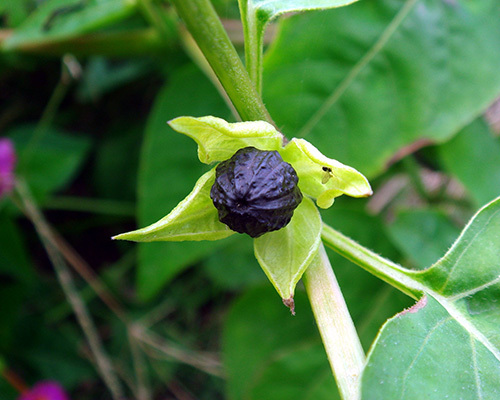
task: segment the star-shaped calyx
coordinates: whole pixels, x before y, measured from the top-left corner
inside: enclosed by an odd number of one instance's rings
[[[180,117],[168,122],[173,129],[190,137],[197,142],[199,160],[205,164],[220,163],[200,177],[191,193],[161,220],[147,227],[118,235],[113,238],[143,242],[159,241],[212,240],[222,239],[237,233],[229,225],[240,232],[246,232],[253,236],[255,255],[262,268],[286,304],[292,308],[295,286],[318,251],[322,226],[321,218],[313,199],[320,208],[329,208],[333,203],[335,198],[343,194],[355,197],[366,197],[373,193],[366,178],[355,169],[325,156],[306,140],[294,138],[284,146],[283,135],[267,122],[260,121],[229,123],[219,118],[208,116],[199,118],[191,117]],[[227,217],[230,210],[225,208],[222,199],[233,206],[235,215]],[[246,219],[242,221],[230,221],[242,214]],[[267,224],[272,227],[269,232],[265,230]],[[269,221],[271,213],[276,220]],[[250,231],[245,231],[248,224]]]

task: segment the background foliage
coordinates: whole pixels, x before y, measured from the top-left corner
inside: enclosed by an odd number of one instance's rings
[[[17,175],[25,181],[45,216],[59,234],[66,253],[83,257],[72,264],[77,290],[92,315],[109,357],[118,369],[124,392],[134,398],[331,399],[336,390],[307,300],[299,286],[296,300],[297,314],[293,319],[271,288],[253,256],[251,239],[237,235],[219,242],[134,244],[110,241],[112,235],[157,221],[185,197],[206,167],[197,161],[195,143],[167,127],[166,121],[179,115],[234,117],[203,68],[197,53],[168,3],[160,1],[90,0],[28,0],[0,2],[0,134],[13,139],[18,155]],[[500,94],[500,6],[497,1],[362,0],[350,6],[326,11],[312,11],[281,19],[267,28],[262,97],[279,127],[289,137],[306,137],[326,154],[358,169],[370,178],[375,195],[367,200],[341,198],[321,216],[328,224],[382,255],[416,271],[430,266],[442,256],[477,209],[500,195],[500,150],[498,106],[483,115]],[[43,247],[32,226],[8,198],[0,201],[0,353],[3,372],[14,372],[29,385],[44,378],[58,380],[78,399],[108,398],[105,385],[95,369],[95,361],[59,285]],[[366,352],[383,322],[414,302],[333,252],[329,254]],[[243,52],[237,2],[216,0],[215,5],[239,51]],[[1,399],[16,399],[16,393],[4,378],[0,380]],[[117,303],[111,310],[101,297]],[[100,282],[105,291],[94,290]]]

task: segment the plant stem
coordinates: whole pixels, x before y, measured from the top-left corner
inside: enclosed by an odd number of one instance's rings
[[[403,268],[389,260],[384,258],[361,245],[325,224],[323,224],[322,237],[324,243],[338,253],[359,266],[411,297],[417,300],[420,296],[422,291],[418,283],[405,274]]]
[[[45,248],[53,266],[64,293],[72,307],[76,317],[85,335],[98,367],[98,372],[100,373],[110,392],[113,400],[118,400],[124,398],[122,387],[115,373],[110,360],[103,347],[96,328],[84,303],[80,297],[75,287],[70,271],[61,255],[58,251],[52,240],[48,240],[51,235],[51,231],[42,214],[36,206],[26,185],[18,179],[16,188],[19,194],[26,212],[36,229]]]
[[[365,356],[354,325],[323,245],[321,244],[318,253],[304,274],[304,281],[306,289],[319,330],[325,347],[326,352],[340,392],[341,398],[345,400],[358,400],[360,396],[360,380],[365,360]]]
[[[263,44],[263,36],[259,26],[257,25],[256,14],[253,10],[253,2],[246,0],[238,0],[243,25],[245,45],[245,65],[251,80],[254,84],[259,94],[262,94],[262,64],[263,52],[262,48]]]
[[[208,61],[234,105],[240,115],[241,119],[245,121],[262,120],[273,123],[271,118],[247,73],[214,8],[209,0],[171,0],[177,11]]]

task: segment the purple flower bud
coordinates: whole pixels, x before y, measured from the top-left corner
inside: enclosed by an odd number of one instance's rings
[[[15,148],[11,140],[7,138],[0,138],[0,197],[1,197],[11,192],[14,186],[15,180],[14,171],[16,160]]]
[[[69,400],[69,398],[62,387],[58,382],[52,381],[41,381],[35,385],[29,390],[21,395],[17,400]]]

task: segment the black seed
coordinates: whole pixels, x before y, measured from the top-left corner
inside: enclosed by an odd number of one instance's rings
[[[289,223],[295,209],[301,203],[302,195],[297,185],[298,179],[296,172],[291,165],[283,161],[278,151],[262,151],[250,146],[237,151],[230,159],[220,163],[216,169],[216,177],[215,182],[211,189],[210,196],[219,214],[219,220],[236,232],[245,233],[255,238],[265,233],[283,228]]]

